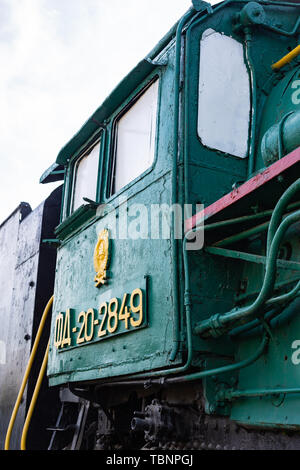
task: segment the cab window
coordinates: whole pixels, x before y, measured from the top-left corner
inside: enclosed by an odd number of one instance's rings
[[[114,141],[113,164],[110,193],[111,195],[117,192],[140,175],[153,165],[155,154],[156,129],[158,98],[158,86],[159,80],[157,79],[145,89],[138,96],[116,119],[114,125]]]
[[[244,59],[243,45],[231,37],[219,33],[209,28],[203,33],[200,43],[200,62],[199,85],[198,116],[198,134],[203,145],[243,159],[248,156],[248,142],[250,115],[250,83],[248,71]]]
[[[88,198],[91,200],[95,201],[97,196],[97,189],[98,173],[99,163],[100,141],[99,141],[88,149],[75,163],[73,171],[73,185],[71,207],[71,213],[78,209],[81,205],[86,203],[83,198]]]

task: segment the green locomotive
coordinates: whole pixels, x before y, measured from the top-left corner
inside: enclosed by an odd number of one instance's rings
[[[47,375],[50,387],[60,387],[63,407],[54,428],[50,448],[63,448],[124,449],[300,448],[299,430],[300,366],[299,274],[300,104],[300,2],[228,0],[213,6],[203,1],[193,0],[191,8],[149,54],[125,78],[60,152],[54,166],[42,176],[43,182],[64,174],[63,200],[60,223],[56,230],[57,259]],[[70,414],[77,422],[77,430],[72,432]]]

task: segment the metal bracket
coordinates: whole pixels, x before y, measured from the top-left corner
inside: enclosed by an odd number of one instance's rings
[[[211,4],[205,1],[201,0],[192,0],[193,8],[198,12],[206,10],[208,14],[212,14],[213,12],[213,10]]]
[[[146,58],[147,62],[155,66],[167,66],[168,64],[168,60],[166,58],[164,59],[153,60],[149,58]]]
[[[57,427],[47,427],[46,429],[47,431],[58,432],[65,432],[71,430],[76,429],[76,424],[70,424],[63,428]]]
[[[61,241],[57,239],[43,239],[42,242],[43,243],[51,245],[58,246],[61,244]]]
[[[228,258],[236,259],[265,265],[267,262],[267,257],[265,256],[247,253],[234,250],[227,249],[216,247],[205,247],[204,251],[213,255],[216,255]],[[281,259],[277,259],[277,267],[282,269],[295,270],[300,271],[300,264],[299,262],[283,260]]]
[[[93,207],[99,208],[98,207],[100,204],[101,206],[101,203],[97,203],[97,202],[86,197],[83,197],[83,200],[89,204]]]
[[[210,376],[203,378],[203,390],[205,401],[205,413],[211,415],[217,414],[223,416],[230,416],[231,404],[229,401],[222,398],[225,390],[230,389],[237,384],[238,371],[231,371],[230,373],[226,373],[219,376]],[[207,358],[205,362],[205,368],[215,368],[224,365],[224,359]]]
[[[265,12],[263,6],[256,2],[251,1],[242,8],[241,11],[234,16],[234,29],[238,31],[239,30],[245,27],[261,25],[266,22],[266,17]]]

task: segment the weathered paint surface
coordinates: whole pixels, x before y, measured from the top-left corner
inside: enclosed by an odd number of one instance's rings
[[[57,189],[47,200],[32,211],[28,204],[22,204],[0,227],[0,257],[1,261],[0,280],[1,293],[0,306],[0,341],[4,347],[5,354],[1,356],[0,365],[0,448],[3,449],[7,428],[29,357],[30,352],[42,312],[53,288],[53,284],[55,257],[55,250],[42,245],[42,239],[53,235],[54,226],[58,223],[60,204],[61,189]],[[41,361],[37,358],[17,416],[11,439],[11,449],[20,449],[20,437],[24,422],[25,411],[33,389]],[[44,428],[40,423],[51,412],[50,408],[46,408],[38,402],[37,413],[33,419],[27,443],[34,449],[39,447],[47,435]],[[53,405],[53,392],[46,396],[44,386],[41,392],[41,399],[48,399],[49,405]],[[47,331],[45,331],[39,348],[42,352],[47,340]]]
[[[114,233],[114,211],[118,212],[117,223],[122,224],[122,213],[128,205],[129,222],[134,223],[142,214],[132,212],[134,204],[142,204],[149,208],[153,205],[171,204],[172,118],[173,97],[170,91],[173,87],[173,71],[170,67],[158,71],[159,75],[159,110],[167,119],[158,118],[157,128],[156,157],[153,165],[144,175],[128,185],[115,195],[107,197],[106,192],[109,182],[110,160],[105,158],[101,198],[108,204],[107,214],[90,219],[82,225],[64,241],[58,251],[57,272],[55,286],[54,313],[52,319],[52,341],[49,358],[48,374],[51,385],[72,381],[98,379],[161,368],[170,363],[169,358],[174,343],[173,332],[174,313],[172,307],[172,259],[170,239],[151,239],[151,212],[147,213],[148,230],[141,226],[142,235],[140,239],[111,239],[111,260],[109,268],[109,279],[107,284],[96,289],[94,281],[95,273],[93,263],[93,256],[99,232],[105,228]],[[148,327],[106,339],[94,344],[86,344],[74,349],[58,352],[53,345],[53,341],[56,315],[70,308],[74,310],[77,317],[81,310],[98,309],[103,300],[107,300],[109,290],[113,298],[118,290],[119,303],[123,302],[121,292],[130,294],[130,289],[142,287],[138,284],[146,275],[148,279],[147,297]],[[172,48],[166,54],[171,64],[175,53]],[[110,148],[110,139],[106,139],[107,147],[104,152],[108,157]],[[121,101],[112,118],[116,116],[124,105]],[[125,104],[136,94],[134,89]],[[180,353],[176,360],[180,361]]]
[[[97,288],[94,281],[95,273],[93,262],[93,256],[99,232],[105,228],[111,231],[113,223],[112,216],[107,215],[84,229],[61,247],[58,254],[54,312],[65,312],[69,308],[75,310],[76,318],[82,310],[86,311],[90,308],[98,309],[102,302],[117,296],[121,305],[123,294],[130,293],[137,288],[142,288],[143,277],[148,276],[148,327],[117,336],[112,336],[94,344],[86,344],[74,349],[59,352],[51,345],[49,364],[50,383],[56,381],[70,381],[102,378],[113,375],[121,375],[135,371],[151,370],[165,365],[173,344],[173,314],[170,301],[172,294],[171,284],[172,260],[169,240],[111,240],[111,259],[107,284]],[[164,177],[134,197],[134,203],[145,203],[148,197],[153,203],[160,204],[164,197],[168,200],[170,196]],[[52,339],[54,336],[54,322],[52,322]],[[129,210],[133,201],[128,201]]]
[[[174,293],[172,287],[173,261],[170,242],[165,240],[112,240],[112,256],[109,283],[98,290],[94,287],[93,254],[99,232],[106,228],[112,230],[112,213],[99,215],[92,206],[83,208],[67,219],[72,183],[72,168],[82,146],[93,139],[98,130],[92,118],[59,155],[59,163],[65,163],[69,157],[66,182],[66,195],[63,214],[65,219],[56,234],[63,240],[58,255],[54,312],[52,320],[52,341],[48,371],[51,386],[69,382],[97,380],[161,368],[165,368],[171,365],[169,360],[174,338]],[[185,56],[181,98],[177,189],[179,202],[204,204],[208,209],[205,215],[220,216],[218,221],[238,215],[254,215],[261,211],[272,209],[283,192],[298,177],[299,149],[295,151],[264,171],[260,148],[264,133],[287,113],[300,105],[298,85],[289,89],[291,76],[284,71],[274,76],[271,65],[296,45],[296,37],[266,32],[265,27],[255,27],[246,56],[248,73],[255,72],[255,90],[251,91],[253,129],[249,129],[249,153],[248,158],[242,158],[204,146],[197,134],[199,84],[200,40],[208,27],[241,43],[246,42],[243,28],[233,28],[234,20],[242,7],[237,1],[211,15],[202,15],[189,25],[185,32]],[[132,73],[96,113],[106,122],[101,155],[101,172],[99,180],[98,202],[109,204],[120,213],[125,204],[117,198],[120,194],[128,199],[128,208],[134,203],[141,203],[148,207],[152,204],[171,203],[172,185],[171,171],[175,153],[172,147],[172,135],[174,120],[174,43],[164,55],[168,60],[166,65],[149,70],[147,78],[143,67],[141,83],[134,82]],[[109,197],[107,191],[110,179],[114,118],[157,72],[160,76],[160,93],[156,159],[153,167],[123,189],[119,195]],[[70,308],[77,312],[91,308],[97,309],[102,300],[133,287],[144,276],[148,276],[148,326],[142,329],[78,347],[57,351],[53,345],[56,314]],[[213,315],[225,313],[236,307],[247,305],[260,290],[262,281],[262,267],[229,258],[222,258],[200,251],[188,254],[192,325]],[[299,304],[293,304],[283,314],[284,318],[290,312],[292,320],[276,326],[274,334],[275,339],[268,351],[259,361],[233,378],[234,386],[240,388],[292,386],[298,383],[298,370],[289,360],[292,342],[297,340],[299,327],[295,314]],[[283,426],[300,424],[299,416],[291,415],[295,397],[287,397],[280,403],[267,399],[260,400],[265,404],[263,413],[258,398],[242,399],[226,406],[207,402],[206,409],[209,413],[231,414],[232,419],[252,425]],[[214,356],[218,362],[236,362],[252,355],[260,337],[256,330],[254,339],[246,336],[232,340],[229,335],[209,339],[193,336],[193,364],[197,366],[209,355]],[[273,7],[266,6],[267,24],[291,32],[295,24],[295,12],[293,8]],[[178,245],[180,290],[180,353],[185,348],[186,330],[184,303],[184,282],[180,241]],[[240,250],[264,256],[266,238],[264,234],[255,239],[241,243]],[[220,230],[207,236],[206,243],[222,240],[223,234]],[[299,257],[299,247],[295,241],[292,247],[292,260],[297,261]],[[249,227],[241,223],[234,226],[230,234],[241,232]],[[249,179],[249,155],[255,155],[255,162]],[[277,282],[289,280],[290,272],[279,274]],[[198,216],[190,219],[186,228],[193,228]],[[227,99],[225,95],[219,104],[220,109]],[[177,354],[177,364],[184,358]]]
[[[294,171],[294,167],[296,163],[299,163],[300,159],[300,147],[281,159],[268,168],[260,172],[242,185],[232,191],[231,192],[207,207],[201,212],[197,213],[193,216],[185,221],[185,230],[186,232],[196,227],[203,220],[210,224],[210,218],[217,216],[223,211],[231,206],[231,210],[238,216],[237,210],[235,204],[236,202],[240,201],[243,206],[246,197],[250,196],[253,191],[256,197],[256,192],[261,186],[264,192],[266,183],[274,179],[278,176],[283,174],[287,170]],[[222,217],[221,213],[219,217]]]
[[[9,420],[20,385],[23,371],[30,352],[30,342],[24,339],[25,334],[31,334],[32,326],[32,313],[25,312],[22,305],[17,309],[16,302],[26,302],[27,308],[32,308],[32,297],[28,279],[35,280],[37,266],[34,266],[34,259],[24,264],[23,271],[26,265],[27,275],[23,280],[20,276],[17,284],[17,279],[19,272],[18,258],[20,254],[18,248],[18,243],[22,238],[20,233],[23,219],[31,210],[29,206],[24,204],[13,213],[11,217],[2,224],[0,229],[1,271],[0,281],[1,291],[0,320],[1,324],[0,335],[0,340],[2,344],[2,354],[0,364],[0,440],[0,448],[4,447],[4,440]],[[12,436],[12,449],[17,447],[16,437],[20,436],[20,428],[24,419],[25,407],[25,402],[22,402],[16,423],[15,431]],[[26,283],[25,297],[21,299],[16,299],[16,292],[23,292]],[[31,248],[36,248],[33,238],[31,242]]]

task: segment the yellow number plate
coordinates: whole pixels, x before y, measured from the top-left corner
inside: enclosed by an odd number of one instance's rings
[[[103,301],[100,305],[98,309],[91,308],[78,312],[74,309],[69,308],[66,312],[60,312],[56,317],[54,331],[54,345],[56,349],[61,351],[69,348],[92,343],[111,337],[111,336],[129,332],[147,326],[147,321],[146,308],[147,304],[146,299],[146,281],[143,288],[137,288],[128,293],[124,293],[120,298],[114,297],[107,301]]]

